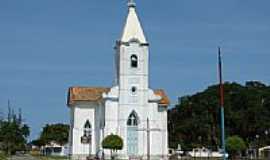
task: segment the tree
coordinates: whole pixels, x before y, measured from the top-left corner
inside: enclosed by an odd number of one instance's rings
[[[4,114],[1,108],[0,109],[0,124],[2,122],[4,118]]]
[[[111,151],[111,158],[114,159],[112,152],[114,152],[118,150],[122,150],[123,146],[123,141],[121,137],[120,136],[111,134],[112,135],[109,135],[103,139],[102,143],[102,147],[105,149],[110,149]]]
[[[25,151],[26,149],[27,137],[28,137],[30,133],[30,129],[29,128],[26,124],[22,124],[18,119],[16,115],[14,113],[13,118],[13,119],[9,121],[3,121],[1,122],[0,131],[0,142],[1,144],[0,149],[4,151],[5,153],[9,155],[13,154],[17,151]]]
[[[32,143],[29,144],[34,145],[40,147],[46,144],[39,139],[37,139],[30,142]]]
[[[232,158],[233,159],[234,159],[238,156],[239,156],[241,152],[245,150],[247,147],[244,141],[241,137],[235,135],[235,136],[228,137],[226,141],[226,147],[228,152]]]
[[[198,146],[213,147],[216,151],[220,145],[220,117],[219,94],[219,85],[212,85],[203,91],[195,94],[186,96],[179,98],[179,103],[172,109],[168,111],[168,119],[169,141],[170,147],[176,147],[179,142],[185,151]],[[270,132],[270,87],[258,81],[249,81],[244,85],[226,82],[224,85],[225,99],[225,123],[226,135],[238,135],[243,138],[247,145],[251,145],[257,142],[256,135],[259,135],[265,139],[259,142],[258,146],[264,146],[270,143],[270,136],[265,136],[265,131]]]
[[[41,134],[38,140],[33,141],[35,142],[40,146],[51,143],[52,142],[59,143],[57,144],[63,145],[67,143],[68,142],[69,130],[69,125],[65,124],[50,124],[52,125],[47,124],[43,129]]]

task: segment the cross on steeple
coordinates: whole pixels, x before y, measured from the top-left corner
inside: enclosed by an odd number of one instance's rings
[[[128,7],[136,7],[136,2],[135,4],[134,0],[128,0]]]

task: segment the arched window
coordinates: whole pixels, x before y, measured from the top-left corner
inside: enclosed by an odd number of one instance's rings
[[[137,68],[138,66],[138,57],[136,55],[132,55],[131,58],[131,67],[133,68]]]
[[[84,136],[88,136],[87,137],[91,135],[91,125],[89,121],[90,120],[87,120],[84,126]]]
[[[131,111],[133,112],[129,115],[127,123],[128,126],[138,126],[138,117],[135,111]]]
[[[84,125],[83,134],[83,136],[81,138],[81,142],[85,144],[87,144],[91,143],[92,131],[91,125],[88,119]]]

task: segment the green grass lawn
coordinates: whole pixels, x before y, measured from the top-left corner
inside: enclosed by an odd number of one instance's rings
[[[7,160],[7,158],[4,154],[0,152],[0,160]]]

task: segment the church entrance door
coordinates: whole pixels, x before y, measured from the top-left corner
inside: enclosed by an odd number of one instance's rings
[[[136,113],[133,111],[130,115],[127,122],[127,149],[128,155],[137,155],[138,153],[138,119]]]
[[[138,151],[138,134],[137,127],[128,127],[127,139],[127,143],[128,155],[137,155]]]

